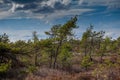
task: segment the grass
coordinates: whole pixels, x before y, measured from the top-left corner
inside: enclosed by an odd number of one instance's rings
[[[71,69],[64,70],[60,68],[56,69],[53,69],[46,66],[41,66],[36,69],[38,70],[36,70],[32,73],[27,73],[23,71],[20,73],[19,73],[16,68],[16,72],[15,70],[11,71],[12,72],[7,75],[11,76],[9,74],[15,75],[11,77],[13,78],[11,78],[9,77],[5,79],[0,79],[1,80],[120,80],[120,56],[114,56],[114,58],[111,54],[111,56],[105,56],[104,55],[103,60],[102,64],[100,61],[100,57],[96,56],[93,57],[93,64],[91,66],[90,65],[86,71],[83,67],[82,69],[80,62],[81,64],[82,59],[81,58],[83,57],[79,56],[74,56],[71,63],[74,64],[71,67]]]

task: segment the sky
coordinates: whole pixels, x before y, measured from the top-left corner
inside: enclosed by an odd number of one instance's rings
[[[115,39],[120,36],[120,0],[0,0],[0,34],[6,33],[8,34],[11,41],[24,40],[32,39],[32,32],[35,31],[37,32],[39,39],[43,39],[47,37],[44,33],[45,31],[49,31],[52,26],[56,24],[63,24],[67,21],[72,17],[76,15],[78,15],[78,19],[77,24],[79,27],[79,28],[74,30],[74,32],[77,38],[81,38],[82,34],[90,25],[91,23],[94,27],[94,30],[99,31],[103,30],[106,31],[105,36],[109,36]]]

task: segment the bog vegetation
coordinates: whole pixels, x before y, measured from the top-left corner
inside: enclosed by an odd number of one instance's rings
[[[120,37],[117,37],[119,38],[113,40],[111,37],[105,36],[105,31],[94,31],[94,26],[90,25],[83,34],[81,39],[76,39],[74,36],[73,29],[77,29],[79,25],[76,25],[77,19],[77,17],[73,17],[63,25],[54,25],[50,30],[45,32],[45,34],[49,37],[46,39],[41,39],[40,41],[37,35],[37,32],[33,31],[32,39],[27,41],[19,40],[15,42],[10,42],[9,37],[6,33],[0,35],[0,80],[120,80]]]

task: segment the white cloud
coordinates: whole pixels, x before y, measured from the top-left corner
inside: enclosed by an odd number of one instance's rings
[[[56,10],[52,13],[44,14],[37,13],[33,13],[30,11],[19,11],[14,13],[10,12],[7,11],[7,12],[4,13],[6,14],[2,13],[3,14],[0,13],[2,15],[3,15],[5,16],[0,18],[4,18],[17,19],[28,18],[26,19],[33,18],[40,19],[46,21],[47,23],[52,20],[62,17],[66,16],[70,16],[81,15],[86,12],[94,11],[94,9],[71,9],[69,10]],[[23,14],[25,16],[20,16]]]
[[[111,39],[115,39],[119,37],[120,35],[120,29],[110,29],[106,30],[105,36],[108,36],[113,38]]]
[[[8,11],[0,11],[0,19],[8,18],[8,17],[12,16],[12,13]]]
[[[11,41],[15,41],[20,39],[21,40],[25,40],[23,37],[27,35],[31,35],[31,31],[27,30],[0,30],[0,32],[1,34],[6,33],[8,36],[9,34],[9,37]]]
[[[77,4],[75,5],[70,5],[73,7],[68,8],[68,10],[63,9],[59,10],[56,10],[54,6],[56,2],[60,2],[60,3],[65,5],[69,5],[69,4],[74,2],[74,0],[45,0],[40,3],[35,3],[35,5],[39,6],[35,9],[32,8],[31,10],[31,8],[26,10],[19,10],[15,11],[17,7],[18,8],[21,7],[21,8],[25,6],[25,4],[20,4],[12,2],[13,3],[8,3],[11,5],[6,4],[8,8],[9,7],[10,7],[9,11],[2,7],[2,10],[0,7],[0,19],[9,18],[13,18],[11,19],[16,18],[16,19],[19,18],[17,19],[24,18],[31,18],[44,19],[48,21],[50,18],[50,20],[53,19],[66,16],[73,15],[80,15],[86,12],[93,11],[93,9],[87,9],[83,7],[81,9],[80,6],[78,5],[90,6],[94,6],[98,5],[105,6],[109,6],[108,8],[114,7],[119,8],[120,6],[118,0],[75,0],[78,2],[74,4]],[[48,10],[48,14],[46,10],[46,13],[40,13],[42,12],[36,13],[34,11],[38,10],[44,6],[51,7],[53,7],[50,9],[54,11],[53,12],[49,12]],[[82,2],[87,3],[89,4],[87,5],[86,3],[85,5],[81,3],[84,3]],[[4,2],[1,0],[0,0],[0,2]],[[75,7],[78,6],[79,6],[79,7]],[[94,14],[96,13],[91,13]]]
[[[105,36],[108,36],[113,38],[114,39],[115,39],[120,36],[120,28],[117,26],[120,25],[120,21],[113,21],[111,22],[103,23],[101,22],[96,25],[97,29],[97,31],[104,30],[105,32]]]
[[[12,6],[10,10],[8,11],[11,11],[13,14],[15,12],[16,8],[21,7],[21,8],[25,6],[24,5],[13,3],[12,2]]]
[[[57,10],[53,13],[52,13],[45,17],[45,19],[50,20],[63,17],[65,16],[69,16],[82,15],[83,13],[93,11],[93,9],[72,9],[68,10]]]
[[[4,3],[2,2],[4,1],[0,0],[0,3]]]
[[[61,3],[65,5],[67,5],[72,1],[70,0],[62,0]]]
[[[9,37],[10,41],[14,42],[18,40],[25,40],[32,39],[32,32],[35,30],[0,30],[0,34],[6,33]],[[45,30],[40,30],[42,31],[37,31],[38,36],[39,34],[39,39],[41,39],[46,38],[46,34],[45,36],[44,31],[47,31]]]
[[[61,4],[68,5],[70,3],[71,3],[72,0],[50,0],[46,1],[42,1],[41,5],[43,6],[47,6],[46,5],[51,7],[54,8],[55,3],[58,2],[63,3]]]
[[[80,6],[82,4],[84,0],[79,0],[78,4],[79,3]]]
[[[43,6],[47,6],[45,5],[52,7],[54,7],[55,3],[59,1],[57,0],[47,0],[49,1],[44,1],[40,4]]]
[[[89,3],[85,6],[97,6],[95,5],[99,6],[99,5],[103,6],[107,6],[109,8],[120,8],[120,0],[84,0],[85,3]]]

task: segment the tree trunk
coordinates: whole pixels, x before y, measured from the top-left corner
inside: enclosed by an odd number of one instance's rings
[[[37,53],[35,53],[35,66],[39,65],[37,63]]]
[[[92,54],[94,45],[93,42],[93,36],[91,40],[90,51],[90,61],[92,61]]]
[[[53,66],[54,70],[56,68],[57,56],[55,56],[55,58]]]
[[[87,46],[85,46],[85,56],[87,56]]]
[[[50,64],[49,66],[51,69],[52,65],[52,53],[50,56]]]
[[[102,64],[103,60],[103,55],[101,55],[100,63],[101,62]]]
[[[55,57],[53,65],[54,70],[56,67],[57,59],[59,52],[59,50],[62,44],[62,37],[59,43],[55,53]]]

